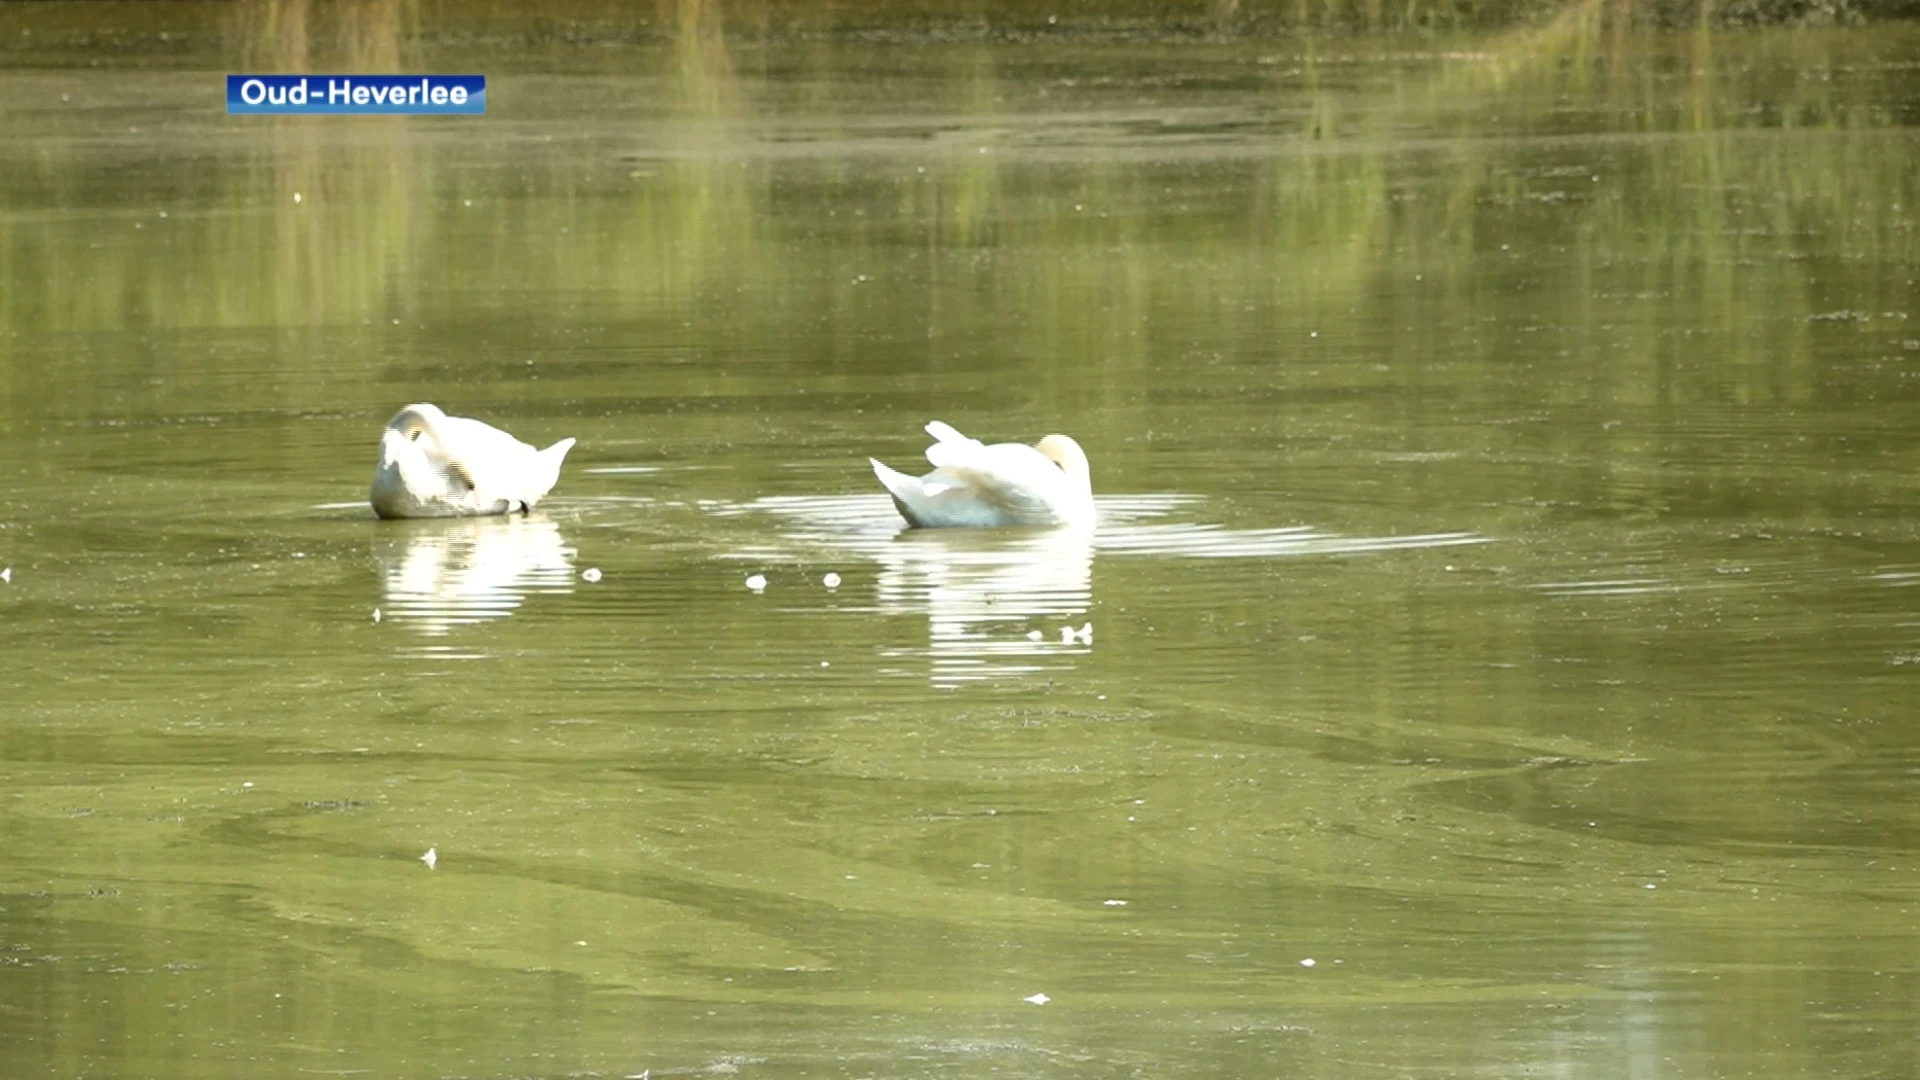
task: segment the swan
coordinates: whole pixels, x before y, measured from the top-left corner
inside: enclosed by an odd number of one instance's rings
[[[907,476],[872,458],[872,468],[908,524],[915,527],[1013,526],[1092,526],[1095,514],[1087,457],[1071,437],[1052,433],[1033,445],[1010,443],[985,445],[936,419],[924,428],[936,441],[925,453],[934,470],[922,477]]]
[[[540,451],[499,429],[473,419],[448,416],[434,404],[418,403],[406,406],[393,417],[382,434],[381,457],[372,477],[369,496],[374,511],[382,518],[450,517],[526,512],[555,486],[563,460],[576,441],[569,436]]]

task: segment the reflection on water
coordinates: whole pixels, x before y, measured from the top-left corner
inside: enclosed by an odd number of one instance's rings
[[[1914,975],[1886,961],[1912,941],[1917,552],[1912,509],[1918,40],[1913,29],[1649,38],[1623,26],[1472,41],[999,39],[780,37],[693,1],[529,39],[493,4],[263,2],[232,14],[245,49],[166,38],[188,7],[0,4],[0,456],[15,466],[0,497],[0,683],[0,1076],[807,1074],[1091,1076],[1912,1076]],[[907,533],[859,460],[936,411],[1097,445],[1100,489],[1183,493],[1105,497],[1094,535]],[[590,450],[546,519],[387,523],[299,504],[364,489],[370,432],[400,401],[448,398],[510,426],[566,420]],[[227,60],[301,69],[480,69],[500,78],[501,111],[482,119],[229,120],[207,98]],[[392,679],[394,641],[410,654],[492,653],[454,679]],[[78,10],[153,22],[143,36],[50,38]],[[782,566],[846,573],[838,590],[790,589]],[[566,598],[573,567],[591,561],[606,577]]]
[[[701,508],[723,518],[759,512],[782,519],[780,542],[737,546],[720,557],[759,563],[793,561],[806,549],[831,549],[861,555],[879,563],[877,611],[890,614],[915,612],[927,615],[930,678],[937,687],[1025,675],[1071,665],[1061,661],[1092,651],[1093,636],[1084,622],[1071,622],[1092,607],[1094,554],[1204,559],[1350,555],[1489,543],[1489,538],[1462,531],[1394,536],[1342,536],[1306,526],[1233,530],[1214,523],[1150,523],[1202,501],[1192,494],[1097,495],[1098,525],[1092,533],[1071,529],[908,529],[884,495],[767,497],[742,504],[708,501]]]
[[[996,535],[993,530],[907,530],[894,542],[870,552],[882,566],[877,582],[877,603],[883,613],[924,612],[928,620],[931,681],[938,686],[1031,674],[1048,669],[1054,660],[1089,652],[1092,641],[1065,632],[1061,622],[1083,614],[1091,603],[1092,537],[1075,529],[1009,530]]]
[[[573,551],[553,521],[537,516],[509,516],[379,523],[371,547],[385,587],[382,617],[400,622],[424,634],[441,637],[457,626],[508,616],[532,593],[573,591]]]

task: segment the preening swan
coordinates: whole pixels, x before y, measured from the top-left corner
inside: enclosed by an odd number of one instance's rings
[[[965,436],[943,421],[932,421],[924,429],[936,440],[925,453],[935,470],[919,478],[906,475],[870,458],[875,473],[910,526],[921,527],[1007,526],[1092,526],[1095,515],[1087,458],[1077,443],[1066,435],[1050,434],[1033,445],[1010,443],[987,445]]]
[[[419,403],[406,406],[392,418],[382,436],[381,457],[372,478],[369,497],[375,513],[383,518],[453,517],[529,511],[556,483],[562,462],[576,440],[567,437],[540,451],[505,432],[477,420],[449,416],[433,404]]]

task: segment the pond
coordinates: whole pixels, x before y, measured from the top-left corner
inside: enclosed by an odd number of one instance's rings
[[[756,35],[700,22],[668,36],[550,35],[509,20],[464,37],[378,24],[307,44],[237,13],[166,3],[105,8],[130,28],[93,34],[62,4],[7,11],[0,81],[0,686],[0,1074],[27,1076],[1908,1076],[1918,1068],[1920,541],[1914,510],[1920,394],[1920,70],[1914,29],[1641,36],[1568,24],[1480,37]],[[991,442],[1071,433],[1091,457],[1097,530],[904,531],[867,460],[913,469],[935,418]],[[383,423],[414,400],[492,422],[537,445],[578,438],[555,492],[528,517],[376,522],[365,501]],[[225,71],[398,69],[488,74],[484,118],[226,117]]]

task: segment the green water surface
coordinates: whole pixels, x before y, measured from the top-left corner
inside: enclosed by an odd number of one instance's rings
[[[435,38],[402,17],[299,39],[270,7],[101,6],[130,29],[90,35],[66,5],[13,5],[0,27],[0,567],[0,1074],[9,1077],[667,1077],[1909,1077],[1920,1071],[1920,535],[1919,36],[1910,28],[1645,37],[1571,23],[1477,39],[756,36],[701,17],[631,38],[535,34],[516,22]],[[934,417],[996,442],[1068,431],[1089,451],[1103,522],[1092,539],[1043,532],[903,534],[865,459],[912,467]],[[416,399],[574,449],[555,494],[527,519],[378,523],[364,503],[382,424]],[[223,73],[252,69],[484,71],[484,118],[227,118]]]

